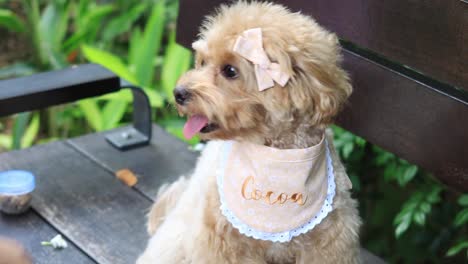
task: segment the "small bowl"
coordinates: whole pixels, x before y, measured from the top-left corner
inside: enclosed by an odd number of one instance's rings
[[[18,170],[12,170],[8,171],[0,172],[0,211],[1,211],[7,214],[19,214],[24,212],[29,209],[32,197],[32,193],[35,188],[35,177],[31,172]]]

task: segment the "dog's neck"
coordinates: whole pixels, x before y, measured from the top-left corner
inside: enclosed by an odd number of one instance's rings
[[[281,126],[272,127],[271,129],[273,137],[265,138],[265,145],[268,146],[281,149],[297,149],[306,148],[318,144],[322,138],[325,128],[321,127],[313,126],[305,122],[301,122],[296,124],[291,124],[291,126],[285,129],[284,126],[279,129],[277,129]]]

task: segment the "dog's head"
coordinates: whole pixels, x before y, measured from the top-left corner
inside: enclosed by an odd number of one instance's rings
[[[214,16],[208,17],[202,27],[198,40],[193,43],[193,47],[196,52],[196,67],[180,78],[174,92],[179,113],[189,117],[183,132],[189,137],[199,132],[203,139],[239,139],[260,142],[269,138],[275,134],[291,131],[299,124],[305,122],[311,126],[324,127],[331,122],[351,92],[351,87],[347,75],[339,66],[340,58],[338,41],[336,36],[322,28],[311,18],[298,13],[293,13],[282,6],[265,3],[253,3],[239,2],[230,6],[221,6]],[[275,82],[273,87],[260,92],[253,63],[233,50],[236,40],[247,30],[260,27],[263,37],[263,48],[271,62],[279,64],[281,71],[290,77],[284,87]]]

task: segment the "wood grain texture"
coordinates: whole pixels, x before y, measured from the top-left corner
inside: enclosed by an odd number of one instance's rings
[[[198,153],[189,150],[188,145],[170,135],[158,126],[153,125],[153,132],[152,141],[150,145],[132,150],[122,151],[118,150],[110,145],[105,139],[106,132],[82,136],[68,141],[72,146],[105,168],[112,172],[127,168],[137,175],[138,181],[135,187],[150,198],[154,199],[160,186],[176,180],[179,176],[190,173],[194,168]]]
[[[73,244],[68,241],[68,248],[61,250],[56,250],[51,247],[45,247],[40,245],[41,241],[48,241],[60,232],[52,227],[37,215],[33,210],[29,210],[27,213],[16,216],[5,215],[0,213],[0,237],[7,237],[15,240],[22,244],[31,256],[35,264],[56,264],[71,263],[68,261],[73,260],[73,263],[81,263],[85,264],[90,263],[96,263],[82,252]]]
[[[347,40],[378,53],[394,61],[407,65],[436,79],[462,88],[468,91],[468,50],[467,46],[468,30],[468,5],[459,0],[443,0],[421,1],[397,0],[388,1],[374,0],[343,1],[337,0],[297,0],[293,1],[281,0],[272,0],[276,2],[286,5],[295,11],[301,11],[312,16],[322,25]],[[212,12],[219,4],[230,2],[226,0],[203,0],[199,1],[181,0],[177,34],[178,42],[189,48],[198,31],[198,28],[204,16]]]
[[[432,172],[447,185],[461,191],[468,191],[468,105],[432,90],[423,85],[356,55],[348,52],[344,52],[345,60],[344,67],[351,74],[354,90],[347,107],[341,114],[338,120],[339,125],[399,156]]]
[[[0,170],[13,169],[23,169],[31,171],[36,175],[36,183],[37,187],[33,195],[32,206],[37,212],[90,256],[100,263],[119,264],[133,263],[145,247],[148,239],[146,232],[146,214],[151,204],[150,200],[121,183],[114,175],[106,171],[63,142],[56,142],[45,145],[40,145],[29,149],[0,154]]]

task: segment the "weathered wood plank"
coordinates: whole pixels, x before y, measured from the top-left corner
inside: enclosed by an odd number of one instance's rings
[[[31,210],[24,214],[16,216],[11,216],[3,214],[0,214],[0,237],[5,237],[13,239],[22,244],[31,256],[35,264],[49,264],[78,263],[82,264],[89,263],[96,263],[82,252],[72,243],[68,242],[68,248],[61,250],[56,250],[51,247],[45,247],[40,245],[41,241],[47,241],[49,240],[59,233],[59,232],[52,227],[42,219],[32,210]]]
[[[71,145],[107,169],[112,172],[122,169],[128,168],[137,175],[138,181],[136,188],[146,195],[151,198],[155,197],[160,186],[165,183],[172,182],[180,176],[188,173],[193,170],[198,154],[189,150],[186,144],[170,135],[158,126],[153,125],[153,133],[151,145],[131,150],[123,151],[118,150],[109,144],[105,139],[106,132],[82,136],[68,141]]]
[[[419,165],[432,172],[445,183],[453,188],[463,191],[468,191],[468,105],[442,94],[408,78],[349,52],[344,52],[345,58],[344,66],[351,76],[355,89],[346,108],[338,119],[338,124],[375,144],[380,146],[413,163]]]
[[[121,263],[133,263],[145,247],[148,238],[146,232],[146,213],[151,204],[148,199],[132,189],[122,184],[112,175],[63,142],[56,142],[50,144],[37,146],[29,149],[0,154],[0,169],[24,169],[32,171],[37,177],[37,187],[33,197],[32,205],[37,212],[90,256],[100,263],[116,264]]]
[[[280,0],[272,0],[285,5],[296,11],[301,11],[312,16],[322,25],[347,40],[381,54],[392,60],[405,64],[439,80],[463,88],[468,92],[468,73],[467,69],[468,55],[467,43],[468,33],[468,4],[458,0],[443,0],[421,1],[395,0],[390,1],[372,0],[345,1],[335,0],[298,0],[294,1]],[[177,34],[178,42],[189,48],[198,31],[198,28],[204,16],[210,13],[221,3],[230,2],[226,0],[207,0],[197,1],[181,0]]]

